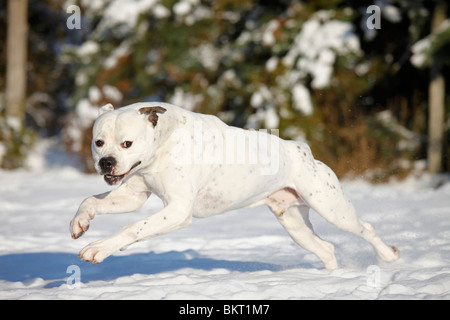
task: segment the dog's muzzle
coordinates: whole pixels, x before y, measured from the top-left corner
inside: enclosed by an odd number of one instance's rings
[[[117,162],[116,162],[115,158],[111,157],[105,157],[99,160],[99,166],[101,170],[101,174],[104,175],[104,180],[110,185],[115,185],[119,183],[121,181],[128,175],[137,167],[141,164],[141,161],[136,162],[130,169],[130,170],[123,174],[118,175],[114,174],[112,174],[114,168]]]
[[[111,173],[113,169],[117,162],[116,162],[115,158],[111,157],[104,157],[99,160],[99,165],[102,174],[106,174]]]

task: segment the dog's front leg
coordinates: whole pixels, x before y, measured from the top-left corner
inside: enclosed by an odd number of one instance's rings
[[[79,255],[84,261],[91,261],[94,263],[99,263],[116,251],[126,247],[135,242],[160,235],[166,234],[188,226],[190,225],[192,218],[191,206],[187,205],[174,205],[169,204],[162,210],[149,217],[124,228],[116,234],[110,237],[100,240],[94,242],[82,249]]]
[[[87,231],[89,227],[89,221],[93,219],[96,214],[115,213],[131,212],[139,210],[150,195],[150,192],[135,192],[128,184],[124,184],[112,191],[90,197],[84,200],[81,204],[76,214],[70,224],[70,230],[73,239],[77,239]]]

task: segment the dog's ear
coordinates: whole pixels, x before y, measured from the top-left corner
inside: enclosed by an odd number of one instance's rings
[[[154,128],[156,126],[158,121],[158,117],[157,113],[163,113],[167,111],[167,110],[159,106],[154,106],[156,107],[144,107],[139,109],[139,112],[140,114],[144,114],[148,116],[148,119],[153,125]]]
[[[106,112],[114,110],[114,106],[110,103],[107,104],[103,106],[99,109],[99,116]]]

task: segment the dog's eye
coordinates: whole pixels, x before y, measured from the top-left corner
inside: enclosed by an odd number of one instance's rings
[[[95,144],[97,147],[102,147],[104,145],[104,141],[102,140],[97,140],[96,139]]]
[[[124,148],[130,148],[132,146],[133,142],[131,141],[125,141],[121,143],[121,147]]]

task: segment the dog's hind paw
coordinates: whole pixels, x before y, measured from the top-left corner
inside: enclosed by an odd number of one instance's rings
[[[392,248],[394,252],[395,259],[393,260],[398,260],[396,259],[400,258],[400,251],[396,246],[392,246]]]
[[[392,262],[400,258],[400,252],[398,248],[394,246],[390,246],[392,247],[386,247],[390,250],[381,255],[380,256],[383,261],[389,262]]]

